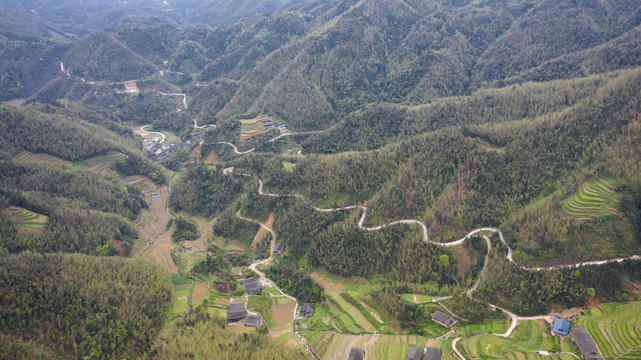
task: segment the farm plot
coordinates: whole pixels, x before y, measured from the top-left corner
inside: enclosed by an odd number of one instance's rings
[[[79,167],[85,167],[102,174],[107,174],[112,172],[116,163],[121,162],[127,159],[127,155],[116,151],[111,151],[105,154],[97,156],[77,162],[76,165]]]
[[[359,328],[363,329],[366,332],[373,333],[376,329],[375,325],[370,322],[361,312],[360,310],[351,304],[340,295],[340,293],[333,292],[328,294],[335,300],[342,310],[341,317],[349,316]],[[356,333],[360,333],[360,331],[353,331]],[[344,321],[345,323],[350,321]]]
[[[392,335],[382,334],[377,340],[373,347],[368,348],[369,351],[368,358],[377,359],[405,359],[407,355],[407,350],[408,346],[425,347],[426,339],[420,336],[414,335]]]
[[[265,128],[262,124],[260,120],[267,118],[266,116],[262,116],[252,119],[244,120],[240,120],[241,124],[241,133],[240,138],[241,142],[249,139],[254,136],[266,133],[272,130],[272,127]]]
[[[39,154],[33,153],[26,151],[22,151],[15,156],[14,160],[21,163],[35,164],[40,165],[62,167],[72,166],[72,163],[70,162],[54,156],[46,154]]]
[[[18,224],[21,230],[32,231],[37,231],[42,229],[48,219],[48,217],[44,215],[36,213],[20,207],[14,206],[9,206],[9,210],[16,218]]]
[[[273,302],[272,303],[271,311],[273,323],[273,331],[277,332],[285,330],[291,330],[291,326],[293,318],[293,314],[295,306],[296,306],[295,302],[290,299],[285,297],[279,298],[272,298]]]
[[[571,198],[565,201],[563,205],[564,210],[571,215],[584,219],[592,218],[598,216],[613,215],[617,214],[617,205],[621,195],[615,192],[614,188],[615,186],[614,181],[602,179],[595,182],[587,182],[581,185],[578,192],[574,194]]]
[[[488,359],[492,358],[501,359],[544,359],[549,360],[553,359],[566,360],[574,359],[573,355],[565,354],[561,354],[548,356],[538,355],[537,351],[547,351],[551,349],[550,337],[544,337],[542,334],[547,332],[547,327],[543,325],[538,326],[536,322],[532,321],[527,321],[518,326],[515,334],[513,338],[504,338],[489,334],[481,334],[461,339],[457,345],[458,350],[467,358],[479,358]],[[561,350],[564,352],[571,352],[572,346],[568,338],[561,340]]]
[[[615,304],[601,304],[602,311],[597,308],[593,308],[590,315],[582,316],[578,321],[578,325],[586,328],[605,358],[639,358],[633,356],[641,353],[641,302],[633,302],[621,305]]]

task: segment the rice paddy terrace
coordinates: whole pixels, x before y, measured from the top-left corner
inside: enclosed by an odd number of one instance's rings
[[[566,212],[580,219],[588,219],[600,216],[614,215],[618,214],[616,209],[621,195],[614,191],[615,185],[614,181],[602,179],[597,181],[584,183],[572,197],[564,202],[563,207]]]
[[[586,328],[605,358],[610,359],[641,359],[641,302],[633,302],[626,304],[608,303],[591,309],[590,315],[584,316],[578,320],[577,325]]]
[[[102,174],[109,173],[113,170],[116,163],[124,161],[127,159],[127,155],[116,151],[111,151],[105,154],[93,157],[77,162],[75,166],[81,167],[85,167]]]
[[[267,118],[266,116],[260,116],[253,119],[244,120],[240,120],[241,124],[241,133],[240,138],[241,142],[249,139],[254,136],[262,134],[267,133],[273,129],[270,127],[265,128],[260,121]]]
[[[33,231],[37,231],[41,230],[44,226],[49,217],[36,213],[23,208],[15,206],[10,206],[9,210],[16,218],[18,223],[21,230]]]

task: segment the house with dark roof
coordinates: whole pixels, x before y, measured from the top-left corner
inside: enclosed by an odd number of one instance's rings
[[[426,351],[425,352],[425,360],[440,360],[441,356],[441,350],[437,348],[427,347]]]
[[[247,312],[246,308],[241,310],[229,310],[227,313],[227,322],[234,322],[242,320],[246,317],[247,313]]]
[[[563,336],[568,336],[570,331],[570,327],[571,325],[570,321],[562,318],[556,317],[555,318],[552,330],[552,335]]]
[[[578,347],[585,360],[604,360],[600,353],[595,343],[585,328],[573,328],[571,333],[571,337]]]
[[[286,125],[283,123],[277,123],[277,126],[281,134],[282,133],[286,133],[287,131]]]
[[[246,310],[246,302],[232,302],[228,304],[228,309],[229,311],[233,311]]]
[[[275,246],[273,252],[277,255],[282,255],[284,252],[285,248],[285,244],[282,242],[278,242]]]
[[[245,326],[257,327],[261,325],[262,321],[262,320],[261,316],[257,315],[247,315],[244,320],[243,323]]]
[[[453,325],[454,321],[452,317],[438,310],[437,310],[430,314],[433,321],[434,321],[440,324],[445,327],[449,327]]]
[[[262,125],[264,129],[268,128],[272,128],[273,126],[273,121],[271,118],[267,117],[260,120]]]
[[[303,317],[307,318],[313,316],[315,311],[315,305],[312,303],[303,303],[301,312]]]
[[[252,277],[252,278],[243,279],[241,280],[241,284],[246,292],[250,295],[259,295],[262,293],[263,287],[258,280]]]
[[[349,354],[348,359],[349,360],[360,360],[364,359],[364,350],[359,348],[352,347]]]
[[[406,357],[406,360],[422,360],[424,353],[423,349],[422,348],[414,347],[410,347]]]

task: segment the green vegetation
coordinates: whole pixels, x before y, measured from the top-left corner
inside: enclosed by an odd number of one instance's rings
[[[504,338],[488,334],[482,334],[464,338],[457,344],[458,350],[467,358],[508,359],[552,359],[567,360],[574,359],[573,355],[565,354],[545,356],[532,353],[541,350],[546,351],[550,350],[551,344],[551,337],[547,331],[547,324],[539,326],[533,321],[527,321],[520,324],[515,331],[514,338]],[[570,338],[564,338],[561,342],[560,346],[562,351],[571,351],[572,347]],[[545,337],[541,335],[545,333]]]
[[[575,326],[585,327],[605,358],[616,358],[631,359],[638,355],[641,351],[641,335],[639,324],[641,321],[641,302],[632,302],[627,304],[608,303],[592,308],[591,313],[584,316],[580,317]]]
[[[598,216],[616,215],[619,201],[620,195],[615,193],[612,182],[604,180],[600,180],[591,184],[590,182],[582,184],[578,192],[571,198],[564,202],[563,207],[565,211],[574,216],[592,218]]]
[[[24,230],[31,230],[33,231],[42,230],[44,226],[48,219],[48,217],[44,215],[33,212],[23,208],[9,208],[9,210],[17,219],[17,223],[18,227]]]
[[[38,356],[53,358],[79,358],[92,356],[111,359],[117,359],[142,356],[150,349],[153,339],[165,320],[166,310],[170,303],[171,286],[157,266],[129,259],[90,257],[82,255],[44,254],[22,253],[24,254],[0,257],[0,304],[4,314],[0,321],[1,352],[3,358],[16,358]]]
[[[178,242],[185,241],[189,241],[196,240],[199,236],[198,226],[193,222],[189,221],[182,217],[178,217],[173,221],[175,224],[175,228],[172,234],[172,241]]]
[[[167,325],[160,334],[150,354],[156,359],[172,359],[181,358],[187,353],[200,358],[210,358],[214,353],[218,357],[226,359],[296,359],[307,358],[303,349],[294,349],[277,343],[266,336],[263,331],[257,331],[241,336],[226,330],[226,323],[223,317],[212,317],[207,312],[197,309],[175,320]]]

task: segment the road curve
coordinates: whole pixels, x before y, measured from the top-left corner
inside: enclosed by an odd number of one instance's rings
[[[148,131],[144,129],[151,126],[151,124],[148,125],[145,125],[140,127],[140,131],[150,134],[159,134],[161,137],[162,138],[159,143],[160,144],[166,141],[166,136],[163,132]]]
[[[358,227],[363,230],[372,231],[380,230],[390,226],[402,224],[417,225],[421,226],[423,233],[423,240],[427,243],[439,246],[446,246],[448,247],[460,245],[474,235],[480,232],[490,232],[497,233],[501,242],[507,247],[508,251],[506,256],[509,261],[518,265],[513,258],[513,250],[506,242],[503,235],[499,229],[491,227],[485,227],[476,229],[471,231],[462,238],[454,241],[445,243],[431,241],[429,238],[426,225],[421,221],[410,219],[399,220],[376,226],[363,226],[367,213],[367,206],[355,205],[337,208],[320,208],[313,205],[301,195],[293,194],[282,194],[263,192],[263,181],[258,177],[258,192],[260,195],[274,197],[295,197],[304,201],[317,212],[329,212],[359,209],[363,212],[358,222]],[[590,261],[564,265],[544,267],[527,267],[519,265],[522,270],[532,271],[555,270],[591,265],[601,265],[610,262],[621,262],[629,259],[636,260],[640,259],[638,255],[632,255],[634,256],[602,260]],[[252,175],[233,171],[233,169],[228,169],[228,173],[240,175],[247,177],[255,177]]]

